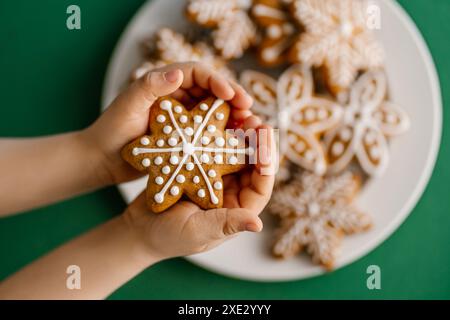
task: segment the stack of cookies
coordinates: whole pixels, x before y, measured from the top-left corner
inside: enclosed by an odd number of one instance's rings
[[[304,251],[311,255],[313,262],[332,270],[336,261],[343,236],[367,230],[371,227],[371,218],[352,204],[367,180],[382,176],[389,164],[389,139],[406,131],[409,125],[408,115],[389,98],[388,81],[384,68],[384,50],[373,34],[370,13],[375,10],[364,0],[186,0],[186,18],[203,31],[198,38],[181,34],[167,28],[159,30],[151,39],[144,55],[146,61],[132,73],[132,79],[136,79],[152,69],[170,63],[186,61],[202,61],[229,78],[238,79],[241,84],[254,98],[253,112],[279,131],[280,168],[275,189],[268,211],[278,217],[280,226],[274,237],[273,252],[275,256],[286,258]],[[229,66],[239,59],[258,61],[258,70],[234,70]]]

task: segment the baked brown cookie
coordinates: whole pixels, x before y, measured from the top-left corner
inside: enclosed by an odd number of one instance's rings
[[[147,189],[147,200],[149,208],[154,212],[162,212],[176,203],[184,194],[203,209],[221,208],[223,204],[223,190],[224,186],[222,176],[240,171],[246,166],[246,155],[250,153],[252,149],[245,146],[245,141],[225,130],[230,112],[229,104],[219,99],[212,97],[200,102],[191,110],[187,110],[184,105],[172,98],[165,97],[159,99],[150,109],[150,134],[140,137],[126,146],[122,151],[122,157],[136,169],[149,174]]]

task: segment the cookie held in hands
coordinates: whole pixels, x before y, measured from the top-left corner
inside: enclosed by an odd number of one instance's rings
[[[147,200],[149,208],[154,212],[162,212],[176,203],[185,194],[195,203],[204,209],[220,208],[223,204],[223,191],[224,185],[222,176],[240,171],[246,166],[246,157],[253,149],[245,147],[245,141],[229,133],[225,129],[230,113],[230,106],[222,100],[211,97],[199,103],[191,110],[187,110],[181,103],[174,99],[166,97],[158,99],[150,110],[150,134],[139,138],[124,147],[122,151],[122,157],[136,169],[149,174],[147,189]]]

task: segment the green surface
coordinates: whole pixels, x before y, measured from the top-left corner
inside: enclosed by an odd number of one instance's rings
[[[83,128],[98,116],[102,84],[109,59],[118,37],[143,0],[70,0],[37,1],[21,0],[1,0],[0,5],[0,136],[38,136]],[[406,222],[384,243],[368,255],[347,267],[321,277],[295,282],[264,284],[230,279],[203,270],[181,259],[163,262],[144,272],[113,294],[112,299],[190,298],[194,299],[217,298],[281,299],[332,298],[354,299],[389,298],[450,298],[450,204],[448,186],[450,179],[450,138],[448,130],[444,130],[440,156],[431,181],[423,197]],[[121,212],[125,205],[115,188],[111,188],[24,214],[0,220],[0,279],[4,278],[59,244]],[[429,45],[439,71],[444,101],[444,127],[450,123],[449,114],[445,108],[450,106],[450,0],[400,0],[402,5],[414,19]],[[80,5],[82,13],[82,31],[70,31],[65,27],[66,7],[71,4]],[[382,272],[382,291],[369,291],[366,287],[366,267],[372,264],[380,265]]]

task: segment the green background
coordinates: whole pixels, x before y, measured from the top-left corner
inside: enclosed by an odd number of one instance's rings
[[[0,136],[39,136],[80,129],[94,121],[98,115],[103,81],[108,62],[117,40],[129,20],[144,1],[140,0],[52,0],[39,1],[19,0],[1,0],[0,5]],[[450,167],[450,135],[445,128],[439,159],[430,183],[423,197],[406,222],[385,242],[374,251],[351,265],[321,277],[284,283],[257,283],[231,279],[205,271],[182,259],[175,259],[161,263],[147,270],[114,293],[110,299],[157,299],[190,298],[194,299],[217,298],[279,299],[336,298],[348,299],[411,298],[450,298],[450,201],[449,197]],[[64,242],[121,212],[125,205],[116,189],[112,187],[54,205],[0,220],[0,279],[3,279],[23,266]],[[445,125],[450,124],[449,114],[445,108],[450,106],[450,0],[401,0],[400,3],[413,18],[426,39],[438,68],[443,93]],[[66,27],[66,7],[71,4],[80,5],[82,13],[82,31],[69,31]],[[372,264],[380,265],[382,272],[382,290],[371,291],[366,288],[366,267]]]

